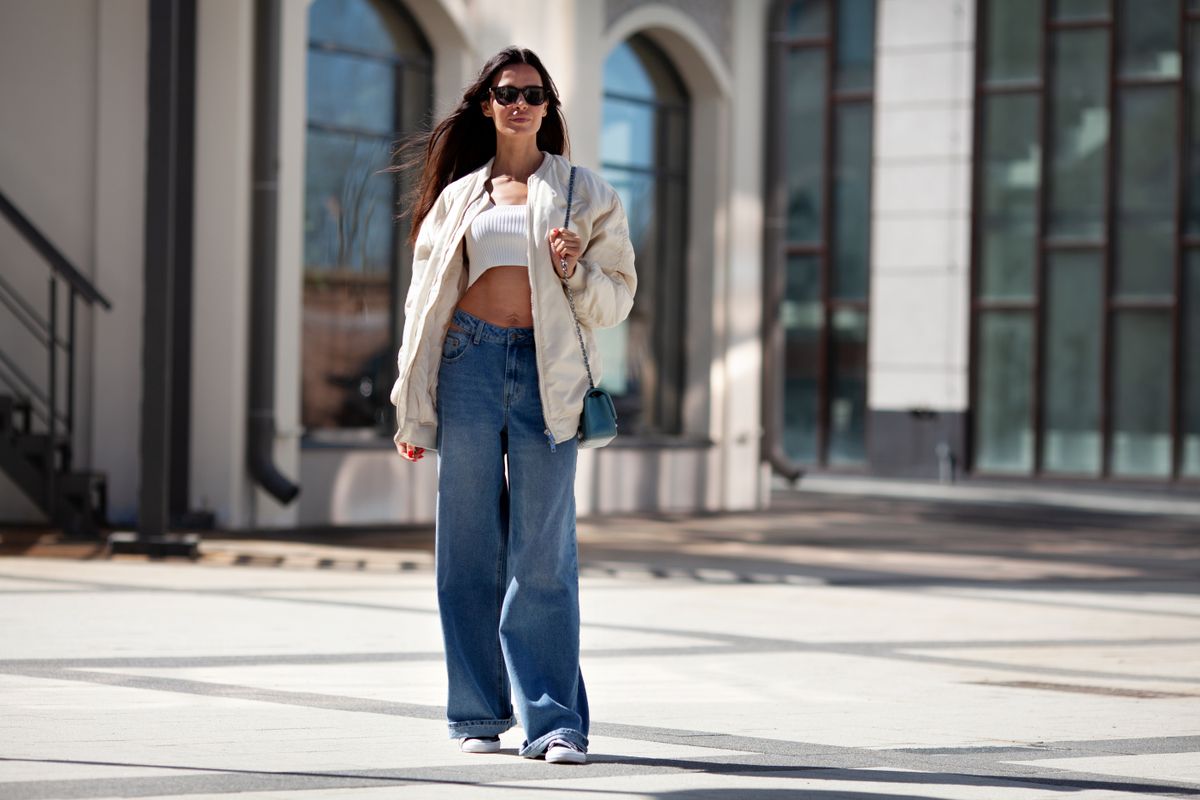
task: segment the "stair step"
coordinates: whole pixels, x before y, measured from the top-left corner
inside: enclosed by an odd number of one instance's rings
[[[66,539],[96,539],[107,524],[107,483],[104,473],[88,471],[69,471],[71,451],[69,438],[63,434],[53,437],[53,497],[47,496],[46,449],[52,438],[47,433],[10,432],[0,438],[0,468],[57,525],[61,527]]]
[[[98,536],[101,527],[107,525],[107,492],[105,475],[95,472],[72,472],[59,475],[56,480],[58,500],[55,512],[58,523],[62,526],[66,539],[90,539]]]
[[[12,438],[12,444],[19,453],[41,466],[43,462],[50,436],[45,433],[33,433],[17,432]],[[60,467],[69,453],[70,443],[66,436],[55,436],[53,447],[57,458],[56,467]]]
[[[29,433],[31,422],[31,403],[26,399],[0,393],[0,435],[6,435],[14,433]]]

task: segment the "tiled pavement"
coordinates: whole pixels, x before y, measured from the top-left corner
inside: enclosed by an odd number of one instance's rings
[[[593,710],[591,764],[581,768],[518,759],[519,728],[505,734],[500,756],[464,756],[444,737],[442,664],[427,532],[361,534],[317,543],[212,539],[197,563],[102,557],[81,547],[45,545],[0,560],[0,799],[135,797],[375,798],[814,798],[1070,798],[1188,797],[1200,793],[1200,524],[1193,518],[788,494],[767,514],[593,520],[580,525],[584,664]]]

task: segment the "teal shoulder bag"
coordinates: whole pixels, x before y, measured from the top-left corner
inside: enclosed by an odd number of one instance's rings
[[[561,278],[569,302],[590,387],[584,397],[580,424],[578,432],[578,447],[583,448],[603,447],[617,436],[617,417],[614,403],[608,392],[596,386],[593,379],[587,352],[576,310],[573,292],[567,282],[566,274],[567,264],[565,260],[560,260]],[[576,170],[572,165],[569,181],[564,229],[569,228]],[[577,270],[583,267],[578,263]]]

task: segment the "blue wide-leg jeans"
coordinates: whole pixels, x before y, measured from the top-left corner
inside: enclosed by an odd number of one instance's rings
[[[515,725],[513,704],[526,734],[521,756],[538,757],[555,737],[570,740],[586,751],[589,716],[585,687],[579,665],[579,612],[574,490],[577,450],[575,439],[555,446],[544,424],[532,328],[499,328],[458,309],[444,344],[438,383],[438,493],[436,523],[436,578],[449,681],[447,711],[451,739],[497,735]]]

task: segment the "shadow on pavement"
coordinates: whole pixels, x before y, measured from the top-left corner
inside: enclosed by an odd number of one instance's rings
[[[1100,791],[1183,796],[1200,796],[1200,789],[1139,782],[1017,776],[994,776],[923,771],[816,767],[671,759],[600,756],[584,766],[545,766],[554,774],[532,775],[529,764],[480,763],[471,767],[419,767],[395,769],[310,771],[298,770],[263,770],[91,760],[0,758],[0,762],[35,762],[177,771],[177,775],[28,781],[0,783],[12,800],[55,797],[96,798],[113,796],[182,795],[210,792],[287,791],[317,790],[338,791],[406,786],[487,786],[502,798],[508,788],[536,797],[539,793],[568,791],[574,796],[628,795],[630,790],[572,787],[568,790],[553,784],[556,779],[675,775],[681,772],[740,777],[752,776],[877,784],[886,783],[912,785],[916,788],[946,786]],[[801,797],[811,800],[937,800],[935,795],[906,793],[900,794],[831,789],[756,788],[741,786],[668,790],[660,792],[633,790],[657,800],[773,800],[786,797]],[[511,781],[523,781],[520,787],[503,785]],[[543,786],[528,783],[532,780],[546,780]]]
[[[768,512],[684,517],[600,518],[581,523],[581,551],[584,561],[608,570],[641,569],[652,576],[741,583],[783,582],[857,586],[958,586],[1112,592],[1144,591],[1149,583],[1156,592],[1196,594],[1200,589],[1200,520],[1152,515],[1113,514],[1029,506],[1007,507],[924,501],[799,494],[779,499]]]

